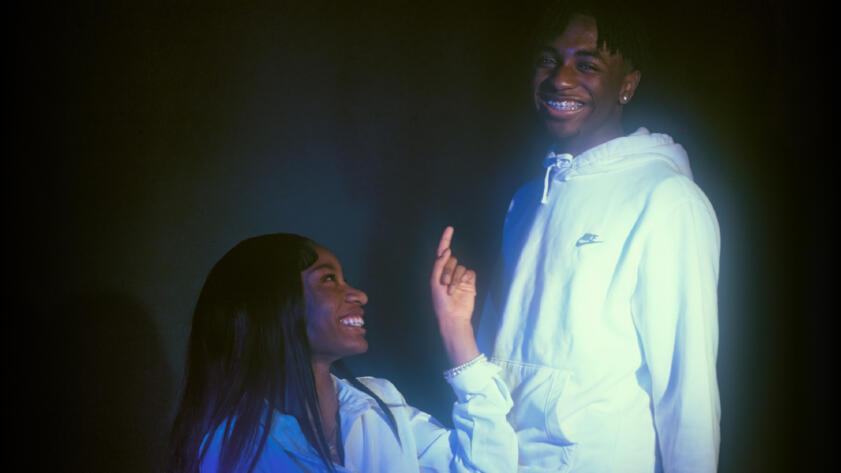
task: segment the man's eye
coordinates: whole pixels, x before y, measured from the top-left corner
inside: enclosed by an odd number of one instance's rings
[[[337,281],[337,276],[334,274],[327,274],[322,277],[322,281],[324,282],[333,281]]]
[[[555,59],[549,56],[541,56],[537,58],[536,65],[539,67],[553,67],[556,63]]]
[[[595,72],[599,70],[598,67],[591,63],[582,63],[578,64],[579,71],[580,70],[584,72]]]

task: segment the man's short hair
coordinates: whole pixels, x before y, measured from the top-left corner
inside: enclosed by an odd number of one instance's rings
[[[646,59],[646,29],[639,16],[626,7],[615,6],[604,3],[592,2],[582,5],[581,0],[574,2],[566,0],[554,2],[543,12],[536,31],[535,40],[535,50],[562,33],[569,24],[572,18],[578,16],[586,16],[595,19],[598,34],[597,43],[599,47],[605,46],[610,53],[614,54],[618,52],[630,65],[633,69],[643,71]]]

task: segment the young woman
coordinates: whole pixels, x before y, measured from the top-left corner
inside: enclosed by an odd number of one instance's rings
[[[182,473],[309,472],[511,472],[517,469],[517,437],[505,419],[512,402],[503,382],[497,376],[498,368],[478,353],[470,321],[475,297],[475,273],[458,264],[449,248],[453,230],[450,226],[443,233],[430,280],[433,303],[446,351],[454,368],[444,373],[458,397],[453,409],[454,430],[449,431],[429,415],[409,406],[390,381],[375,378],[339,379],[331,374],[331,366],[343,372],[342,357],[366,352],[363,306],[367,303],[367,294],[347,284],[337,258],[328,250],[303,237],[289,234],[266,235],[244,240],[226,254],[212,269],[197,301],[189,343],[185,387],[173,429],[169,471]]]

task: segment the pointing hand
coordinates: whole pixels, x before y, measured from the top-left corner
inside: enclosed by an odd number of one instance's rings
[[[469,326],[473,311],[476,292],[476,273],[459,264],[453,255],[450,246],[454,231],[453,227],[449,226],[444,230],[438,246],[437,257],[434,263],[430,283],[434,310],[443,331],[446,326],[454,324],[465,324]]]

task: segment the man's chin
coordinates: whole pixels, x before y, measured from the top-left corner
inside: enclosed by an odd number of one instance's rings
[[[544,123],[547,134],[556,142],[564,142],[580,136],[581,132],[580,128],[569,123],[563,123],[556,121],[545,120]]]

